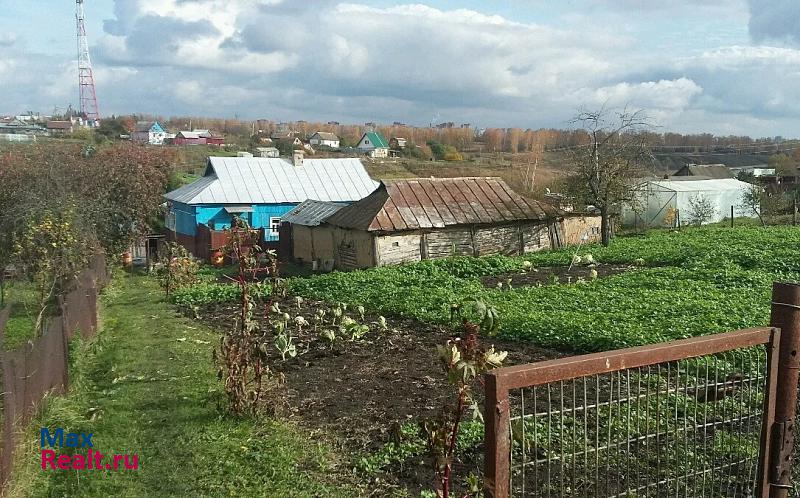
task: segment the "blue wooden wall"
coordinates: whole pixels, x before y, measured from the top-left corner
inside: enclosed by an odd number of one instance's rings
[[[175,214],[175,218],[176,232],[186,235],[195,236],[197,231],[197,223],[195,213],[195,207],[186,204],[175,202],[172,209]]]
[[[230,228],[232,220],[231,215],[224,210],[224,206],[214,205],[205,205],[191,206],[179,203],[174,203],[173,207],[176,217],[176,232],[192,236],[196,236],[198,224],[208,225],[209,221],[213,221],[214,229],[219,230]],[[278,241],[278,234],[270,234],[270,218],[281,217],[296,206],[296,203],[281,203],[283,204],[260,205],[253,205],[253,213],[243,213],[252,228],[265,228],[265,241]]]

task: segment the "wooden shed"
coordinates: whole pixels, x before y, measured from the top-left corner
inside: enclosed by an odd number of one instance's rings
[[[329,232],[315,229],[328,218],[348,204],[313,200],[309,199],[301,203],[283,216],[280,229],[278,251],[279,258],[284,261],[292,261],[303,264],[319,265],[320,269],[326,267],[332,259],[333,249],[333,241]]]
[[[512,255],[559,247],[564,244],[563,213],[554,207],[525,198],[515,192],[500,178],[483,177],[463,178],[429,178],[383,181],[376,191],[363,199],[339,210],[313,229],[315,240],[329,238],[333,252],[328,256],[317,251],[316,258],[333,259],[335,268],[348,269],[397,264],[456,255],[480,256],[497,254]]]

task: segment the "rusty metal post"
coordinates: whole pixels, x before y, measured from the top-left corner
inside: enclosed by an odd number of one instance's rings
[[[509,432],[510,424],[510,409],[508,397],[508,389],[503,386],[497,376],[490,373],[485,375],[484,445],[485,449],[484,476],[484,494],[486,498],[508,498],[510,494],[510,436]]]
[[[772,428],[771,448],[765,448],[770,459],[769,466],[769,498],[787,498],[792,484],[791,474],[793,457],[794,427],[797,400],[798,378],[800,371],[800,285],[776,282],[773,286],[771,318],[771,326],[781,328],[778,367],[778,382],[775,395],[775,421]]]

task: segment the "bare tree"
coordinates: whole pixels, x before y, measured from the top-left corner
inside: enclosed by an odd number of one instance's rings
[[[761,222],[762,226],[767,226],[762,215],[762,204],[766,203],[767,196],[764,187],[751,183],[742,194],[740,201],[739,207],[743,212],[755,214]]]
[[[603,108],[597,111],[580,111],[572,122],[578,125],[588,134],[590,144],[573,148],[573,159],[576,169],[569,182],[569,188],[576,197],[597,208],[601,215],[601,233],[603,245],[609,245],[611,237],[611,211],[629,200],[637,177],[640,177],[645,165],[653,160],[647,140],[648,136],[646,132],[652,128],[649,118],[642,109],[632,112],[625,108],[620,111],[613,111]]]
[[[689,199],[689,213],[691,220],[699,226],[701,226],[705,223],[712,220],[717,214],[717,208],[709,198],[702,194],[697,194]]]

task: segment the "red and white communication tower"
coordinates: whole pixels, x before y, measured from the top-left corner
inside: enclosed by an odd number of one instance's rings
[[[88,42],[85,25],[85,21],[84,0],[76,0],[76,11],[78,54],[79,83],[80,105],[80,113],[88,121],[90,125],[95,125],[99,123],[100,117],[89,51]]]

